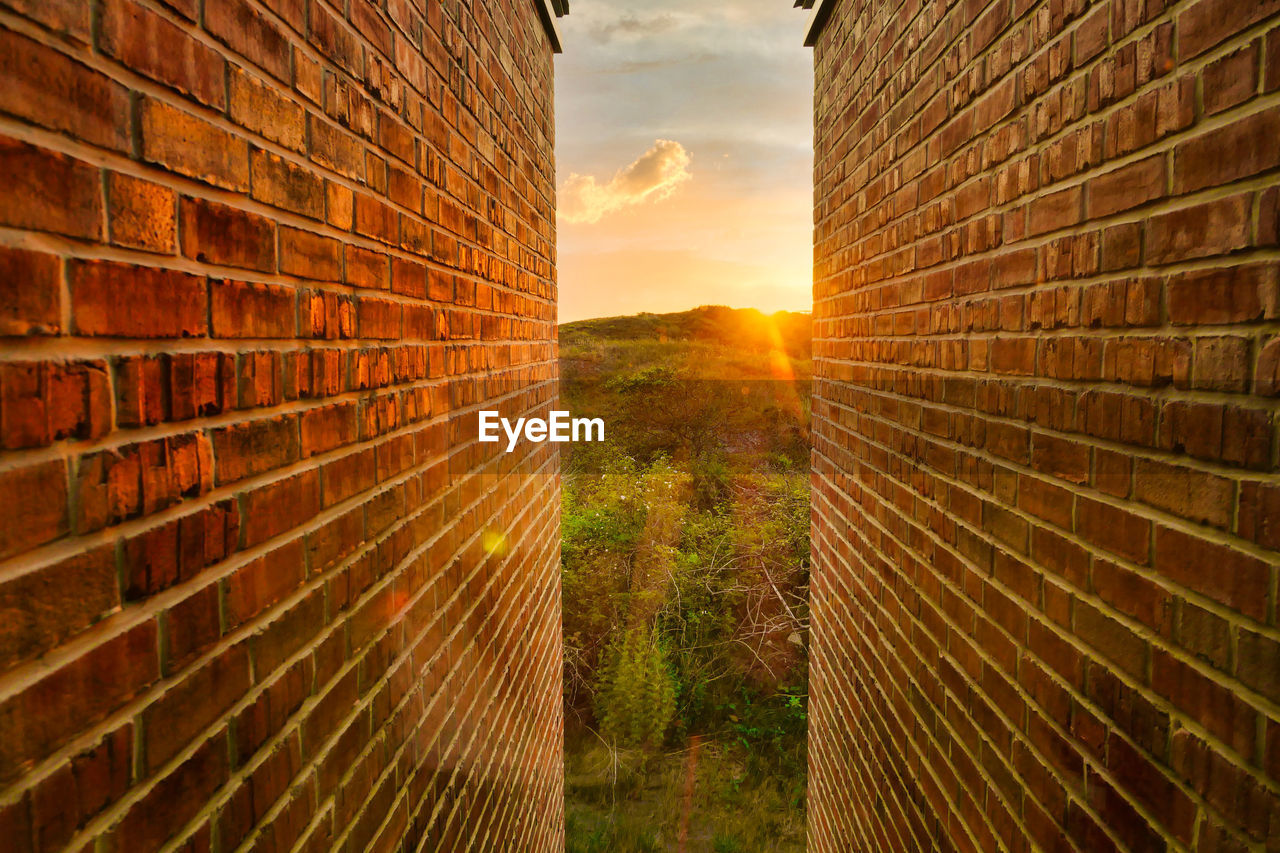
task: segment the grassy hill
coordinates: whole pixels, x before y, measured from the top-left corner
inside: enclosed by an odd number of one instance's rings
[[[561,326],[561,405],[575,415],[605,418],[604,443],[564,445],[562,580],[565,640],[567,849],[571,851],[734,850],[803,850],[807,658],[809,387],[812,374],[809,315],[707,307],[687,312],[581,321]]]

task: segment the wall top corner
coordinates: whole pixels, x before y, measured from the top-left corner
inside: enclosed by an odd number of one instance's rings
[[[569,14],[569,0],[534,0],[541,20],[550,40],[554,53],[558,54],[563,52],[562,41],[556,19]]]
[[[836,0],[795,0],[794,7],[811,10],[810,21],[806,29],[805,46],[812,47],[816,45],[819,36],[829,17]]]

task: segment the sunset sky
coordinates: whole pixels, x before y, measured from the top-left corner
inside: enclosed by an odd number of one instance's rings
[[[722,0],[695,4],[680,0],[574,0],[568,17],[560,19],[565,50],[556,64],[560,321],[641,312],[669,312],[707,304],[807,311],[811,303],[812,175],[812,56],[802,43],[807,14],[785,0]]]

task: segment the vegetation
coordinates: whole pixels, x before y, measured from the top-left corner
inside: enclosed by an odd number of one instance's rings
[[[605,443],[565,445],[563,535],[568,849],[581,851],[686,850],[734,851],[803,849],[808,609],[808,414],[811,349],[809,316],[704,307],[684,314],[650,315],[579,322],[561,327],[561,400],[575,417],[603,417],[607,425]]]

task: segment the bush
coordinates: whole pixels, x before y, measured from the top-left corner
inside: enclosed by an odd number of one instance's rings
[[[653,631],[646,626],[627,629],[607,649],[601,679],[596,691],[596,716],[606,737],[619,746],[655,749],[662,744],[675,711],[675,683],[663,651]]]

